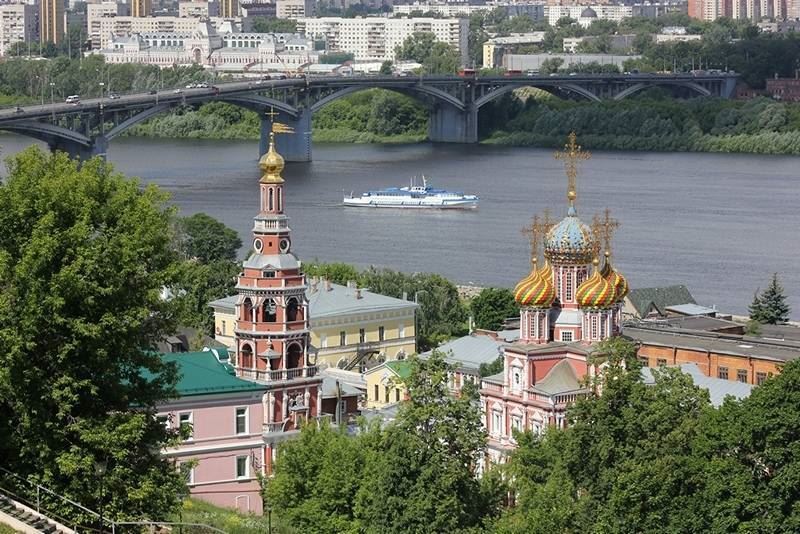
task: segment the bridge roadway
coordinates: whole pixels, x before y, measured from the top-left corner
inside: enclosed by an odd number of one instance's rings
[[[108,97],[82,100],[79,104],[58,103],[0,108],[0,129],[25,135],[44,141],[54,150],[64,150],[76,157],[104,156],[109,142],[132,126],[178,106],[194,106],[213,101],[224,101],[256,111],[262,116],[260,152],[265,152],[270,120],[264,114],[271,109],[279,114],[277,119],[294,127],[296,133],[279,137],[279,148],[288,161],[309,161],[311,157],[311,116],[319,109],[341,97],[370,88],[383,88],[411,96],[425,104],[430,113],[429,136],[433,142],[477,143],[477,121],[480,108],[510,91],[524,87],[535,87],[565,98],[580,98],[596,102],[612,99],[619,100],[651,87],[666,87],[677,97],[704,96],[732,97],[737,78],[735,74],[722,73],[705,75],[675,74],[584,74],[549,76],[519,76],[505,77],[407,76],[309,77],[280,80],[241,80],[216,84],[208,88],[170,89],[147,93],[124,94],[114,99]]]

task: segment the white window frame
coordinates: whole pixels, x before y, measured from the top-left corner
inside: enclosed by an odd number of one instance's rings
[[[191,425],[191,435],[184,441],[192,441],[194,437],[193,412],[191,411],[187,411],[183,412],[178,412],[178,430],[181,430],[183,424],[186,422]],[[188,415],[188,421],[182,421],[182,417],[185,415]]]
[[[156,419],[159,423],[163,423],[165,429],[169,430],[171,427],[171,423],[170,419],[169,414],[156,414]]]
[[[328,346],[328,338],[327,334],[322,333],[324,334],[320,334],[320,344],[321,348],[327,348]]]
[[[562,331],[561,334],[561,341],[564,342],[572,342],[573,340],[573,332],[571,331]],[[569,339],[566,338],[568,337]]]
[[[236,456],[235,463],[235,477],[237,480],[244,479],[249,479],[249,469],[250,459],[249,455],[244,455],[242,456]],[[240,476],[239,473],[239,462],[244,458],[244,474]]]
[[[236,406],[234,413],[234,434],[239,435],[244,435],[249,434],[249,407],[245,406]],[[243,432],[238,432],[239,412],[240,410],[244,410],[244,428]]]
[[[492,435],[498,436],[502,435],[501,428],[503,426],[502,421],[502,412],[499,410],[492,410]],[[504,427],[502,430],[504,431]]]
[[[403,323],[399,323],[398,328],[398,337],[400,338],[404,338],[405,336],[405,326]]]
[[[509,376],[512,391],[518,392],[523,389],[523,371],[521,367],[515,365],[511,367],[510,378]]]

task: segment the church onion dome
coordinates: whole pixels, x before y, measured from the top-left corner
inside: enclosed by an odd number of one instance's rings
[[[581,11],[580,18],[597,18],[598,16],[595,10],[590,7],[586,7],[582,12]]]
[[[547,259],[555,263],[577,265],[590,263],[594,255],[594,242],[591,229],[577,217],[574,208],[570,208],[567,216],[547,232],[544,245],[545,255]]]
[[[611,273],[612,273],[612,269],[610,261],[610,256],[607,251],[605,254],[605,260],[603,265],[600,271],[600,275],[605,278],[608,278]]]
[[[540,269],[536,274],[536,278],[529,286],[523,294],[516,300],[521,306],[537,308],[550,308],[555,300],[556,295],[554,286],[552,282],[552,277],[550,272],[543,276]]]
[[[593,274],[579,286],[576,292],[576,301],[581,308],[609,308],[617,301],[617,297],[615,289],[611,282],[602,276],[597,268],[598,263],[595,259],[595,268]]]
[[[536,260],[533,260],[532,265],[531,272],[516,285],[514,289],[514,296],[515,300],[518,304],[523,305],[521,299],[525,296],[532,284],[536,282],[539,276],[536,265]]]
[[[270,133],[270,143],[268,151],[259,159],[259,166],[264,174],[260,180],[263,183],[284,183],[281,173],[285,165],[284,158],[275,150],[274,133]]]
[[[609,275],[605,276],[606,280],[614,287],[615,295],[617,301],[622,301],[629,291],[629,286],[625,277],[611,266]]]
[[[543,278],[547,278],[552,284],[552,280],[553,276],[552,269],[548,260],[546,258],[545,261],[541,268],[538,271],[539,276]]]

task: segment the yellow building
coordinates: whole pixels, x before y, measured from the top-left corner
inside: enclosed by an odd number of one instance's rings
[[[131,0],[131,15],[135,17],[150,17],[152,14],[152,0]]]
[[[366,397],[366,409],[380,409],[406,399],[407,390],[403,382],[410,375],[411,367],[410,362],[406,360],[400,361],[387,361],[368,370],[365,374],[365,378],[367,390]]]
[[[239,0],[221,0],[220,5],[220,16],[224,18],[231,18],[238,17],[240,10]]]
[[[374,366],[384,361],[402,359],[416,352],[415,316],[417,304],[406,300],[389,297],[358,288],[352,283],[345,286],[324,281],[310,280],[306,295],[308,299],[311,334],[311,344],[315,348],[319,365],[344,369],[361,370]],[[232,348],[236,321],[235,309],[237,296],[215,300],[209,304],[214,309],[215,323],[215,339]]]

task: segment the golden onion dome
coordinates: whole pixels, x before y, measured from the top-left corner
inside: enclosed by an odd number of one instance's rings
[[[625,277],[611,266],[609,275],[605,277],[614,288],[616,301],[622,301],[629,291],[629,286]]]
[[[610,254],[607,250],[604,255],[605,259],[604,263],[600,271],[601,276],[607,278],[611,274],[612,270],[610,262]]]
[[[518,303],[523,306],[538,308],[547,308],[551,307],[556,296],[555,288],[552,282],[552,276],[548,266],[546,265],[536,273],[536,278],[530,283],[517,299]],[[546,273],[543,273],[546,267]]]
[[[600,270],[597,267],[599,262],[596,258],[593,263],[595,267],[592,275],[577,288],[576,295],[576,300],[579,306],[583,308],[610,308],[616,301],[616,292],[614,286],[600,274]]]
[[[544,263],[538,271],[539,275],[543,278],[547,278],[552,284],[552,280],[553,276],[552,269],[548,259],[545,259]]]
[[[259,166],[264,174],[260,180],[261,183],[284,183],[281,173],[284,168],[285,164],[284,158],[276,151],[275,144],[274,133],[270,133],[270,142],[268,151],[259,159]]]
[[[524,296],[531,285],[537,280],[539,275],[537,269],[536,260],[535,257],[532,261],[532,265],[530,273],[524,278],[518,282],[514,289],[514,296],[515,300],[518,304],[523,305],[520,301],[523,296]]]

